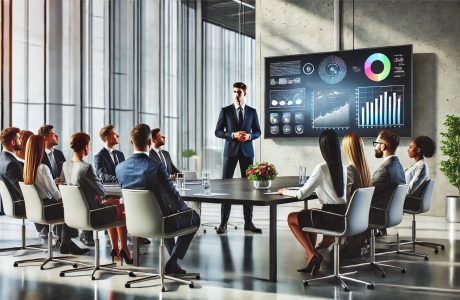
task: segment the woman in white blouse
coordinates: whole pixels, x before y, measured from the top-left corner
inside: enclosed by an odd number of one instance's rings
[[[409,196],[418,197],[421,191],[419,189],[422,185],[429,177],[429,169],[424,159],[426,157],[430,158],[434,155],[436,147],[435,143],[430,137],[426,136],[419,136],[412,140],[409,147],[408,152],[409,157],[414,159],[416,161],[412,166],[405,170],[405,176],[406,182],[409,186],[408,193]],[[419,202],[413,203],[409,200],[414,198],[407,198],[405,204],[405,208],[414,209],[418,209],[414,205],[418,206]]]
[[[345,214],[346,208],[347,167],[342,164],[340,146],[338,138],[336,134],[333,130],[326,130],[321,133],[319,140],[320,149],[325,162],[321,163],[315,167],[311,175],[305,184],[297,191],[281,189],[277,192],[284,195],[293,196],[303,199],[315,192],[322,206],[322,210],[339,214]],[[343,218],[332,215],[321,214],[311,210],[303,210],[299,212],[290,213],[288,217],[288,225],[295,236],[305,249],[307,256],[307,266],[297,271],[311,273],[318,271],[322,258],[317,252],[315,248],[317,234],[313,233],[309,233],[302,231],[302,227],[318,227],[326,229],[340,230],[340,228],[344,228]]]
[[[45,165],[41,163],[45,150],[45,143],[44,138],[38,135],[32,135],[27,141],[25,154],[24,177],[25,184],[34,184],[44,204],[45,205],[61,203],[61,195],[53,179],[50,169]],[[83,249],[78,247],[71,239],[71,237],[78,236],[78,231],[64,224],[59,226],[62,235],[58,239],[57,244],[62,254],[67,254],[69,253],[79,255],[86,253],[89,249]],[[50,218],[63,218],[63,208],[62,205],[50,211]]]

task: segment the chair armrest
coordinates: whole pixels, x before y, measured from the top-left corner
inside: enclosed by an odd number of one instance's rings
[[[344,215],[343,214],[339,214],[327,211],[326,211],[319,209],[311,209],[311,211],[317,211],[322,213],[326,213],[332,215],[341,216],[339,217],[344,217]]]
[[[45,208],[57,206],[60,206],[58,205],[62,206],[62,202],[56,202],[58,203],[54,203],[42,206]]]
[[[410,196],[406,196],[406,201],[407,199],[421,201],[422,198],[420,197]]]
[[[386,209],[376,207],[372,206],[370,208],[371,210],[375,210],[386,211]]]

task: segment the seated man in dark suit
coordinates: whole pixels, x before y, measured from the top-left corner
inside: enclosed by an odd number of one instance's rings
[[[105,145],[94,157],[94,162],[95,170],[97,175],[101,180],[103,184],[112,183],[118,183],[118,181],[115,172],[115,168],[117,165],[125,160],[124,154],[113,147],[119,144],[119,136],[113,125],[106,125],[98,132]]]
[[[375,158],[384,158],[383,162],[375,172],[372,178],[372,184],[375,188],[371,206],[374,207],[387,209],[389,201],[392,194],[397,185],[405,184],[405,175],[404,170],[398,158],[395,154],[397,148],[399,144],[399,135],[389,130],[385,129],[380,131],[378,136],[375,142],[373,142],[375,154]],[[384,217],[375,210],[371,209],[369,219],[375,222],[382,223]]]
[[[164,216],[168,216],[178,212],[189,211],[189,213],[184,214],[171,218],[171,222],[166,222],[165,227],[166,232],[194,226],[199,226],[200,222],[199,215],[193,210],[188,208],[186,204],[175,189],[163,164],[149,159],[149,147],[151,138],[151,134],[149,126],[144,124],[137,124],[131,131],[131,142],[134,147],[134,152],[132,156],[122,163],[119,164],[116,169],[116,175],[122,189],[136,189],[149,190],[154,192],[157,198],[160,207]],[[192,233],[187,235],[178,237],[176,242],[173,238],[169,239],[165,239],[165,244],[170,255],[170,258],[165,266],[165,273],[174,274],[185,274],[185,271],[181,268],[177,262],[178,259],[183,259],[195,233]]]
[[[172,179],[175,179],[176,174],[180,172],[173,163],[170,155],[168,151],[161,149],[161,147],[165,145],[165,137],[160,130],[160,128],[156,128],[151,130],[151,134],[152,138],[151,143],[151,149],[149,155],[151,159],[159,162],[164,164],[167,169],[168,173]]]
[[[0,156],[0,178],[6,185],[11,195],[14,205],[15,215],[25,215],[25,207],[21,190],[18,183],[23,180],[23,165],[18,160],[14,152],[21,148],[19,137],[20,128],[11,127],[9,128],[5,128],[1,133],[0,138],[3,146],[3,150]]]

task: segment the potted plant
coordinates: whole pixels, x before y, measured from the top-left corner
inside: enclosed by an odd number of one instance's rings
[[[445,175],[450,183],[457,188],[458,192],[457,195],[446,197],[447,221],[452,222],[459,222],[460,220],[460,205],[459,201],[460,191],[460,116],[447,115],[444,125],[448,131],[441,133],[442,138],[441,143],[442,143],[441,150],[444,155],[448,159],[441,161],[440,169]]]
[[[261,162],[257,162],[248,167],[246,173],[248,180],[253,181],[254,188],[259,189],[267,189],[271,187],[271,180],[275,180],[277,173],[276,169],[274,165],[267,162]]]

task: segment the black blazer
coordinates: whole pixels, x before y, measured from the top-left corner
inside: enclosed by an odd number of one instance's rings
[[[22,200],[23,198],[19,183],[23,181],[23,168],[21,163],[10,153],[2,151],[0,158],[0,179],[4,182],[8,189],[10,193],[13,200],[14,201]]]
[[[167,165],[167,170],[169,174],[170,175],[174,175],[180,172],[180,170],[176,168],[171,159],[171,157],[168,151],[162,150],[160,150],[165,158]],[[162,162],[159,156],[155,150],[153,149],[151,149],[149,153],[149,156],[152,160],[157,162],[162,163]]]
[[[397,156],[393,156],[388,159],[377,169],[372,178],[372,184],[375,188],[374,194],[372,199],[371,206],[386,209],[391,196],[396,186],[400,184],[405,184],[405,174],[402,166]]]
[[[54,174],[52,169],[51,164],[48,157],[47,153],[45,151],[42,161],[42,163],[48,166],[51,171],[51,173],[53,177],[53,179],[55,179],[61,175],[62,167],[63,164],[66,160],[63,154],[63,152],[57,149],[54,149],[54,153],[53,151],[54,156],[57,166],[58,171],[57,174]]]
[[[108,183],[117,183],[118,181],[116,177],[115,170],[115,165],[111,156],[110,152],[104,147],[94,156],[94,165],[97,176],[100,178],[103,184]],[[125,158],[123,153],[117,150],[114,150],[120,164],[122,162],[126,159]]]
[[[244,114],[243,130],[250,134],[251,134],[251,139],[243,143],[240,142],[231,136],[233,132],[237,131],[237,122],[238,124],[237,113],[234,104],[229,105],[229,106],[222,108],[218,119],[215,131],[215,136],[221,138],[225,139],[224,153],[224,157],[235,157],[241,147],[243,157],[254,157],[254,151],[252,141],[260,137],[261,133],[257,112],[254,108],[245,105]]]

